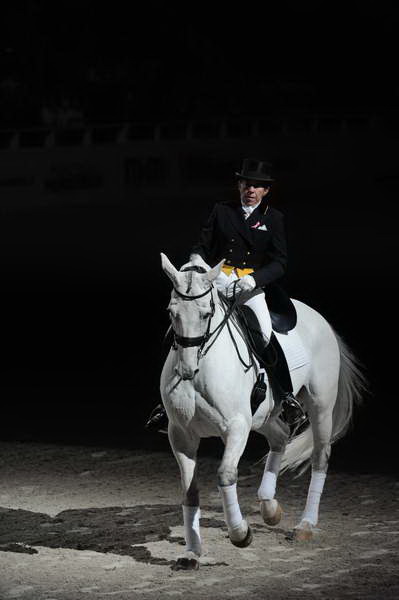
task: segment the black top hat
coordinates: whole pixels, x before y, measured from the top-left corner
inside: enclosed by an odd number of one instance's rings
[[[245,158],[243,162],[242,168],[240,173],[236,172],[236,176],[240,179],[246,179],[255,181],[266,182],[272,183],[271,182],[275,181],[271,176],[271,165],[269,162],[256,159]]]

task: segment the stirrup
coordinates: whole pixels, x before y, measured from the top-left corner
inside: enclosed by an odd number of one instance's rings
[[[302,405],[295,397],[292,393],[287,392],[283,395],[282,402],[282,411],[281,415],[285,423],[291,428],[293,428],[293,431],[292,436],[308,419],[307,415],[304,410]]]
[[[302,433],[302,429],[305,424],[306,426],[309,421],[309,419],[306,413],[305,412],[302,416],[298,417],[297,421],[292,425],[292,429],[289,436],[289,441],[298,434]]]

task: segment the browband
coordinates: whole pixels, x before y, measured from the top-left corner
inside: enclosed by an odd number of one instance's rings
[[[198,299],[206,295],[212,290],[212,286],[210,286],[204,293],[194,296],[187,295],[180,292],[175,288],[174,289],[175,292],[181,297],[186,300],[193,300]]]

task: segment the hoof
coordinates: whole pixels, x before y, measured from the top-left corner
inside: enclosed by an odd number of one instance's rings
[[[300,525],[294,528],[293,535],[293,540],[301,542],[311,540],[313,537],[313,525],[307,521],[302,521]]]
[[[268,501],[266,500],[260,500],[260,509],[261,515],[265,523],[270,526],[275,526],[280,522],[282,517],[283,511],[280,505],[277,500]]]
[[[244,539],[240,541],[234,540],[231,537],[230,540],[235,547],[243,548],[247,547],[252,543],[253,539],[252,531],[249,525],[248,524],[248,529],[246,535]]]
[[[171,568],[175,571],[182,570],[188,571],[189,570],[199,570],[199,559],[192,553],[188,556],[179,557]]]

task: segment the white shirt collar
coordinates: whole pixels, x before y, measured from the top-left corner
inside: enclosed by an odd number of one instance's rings
[[[245,212],[247,217],[249,217],[252,213],[259,205],[261,201],[259,201],[256,205],[248,206],[244,204],[242,200],[241,199],[241,204],[244,211]]]

